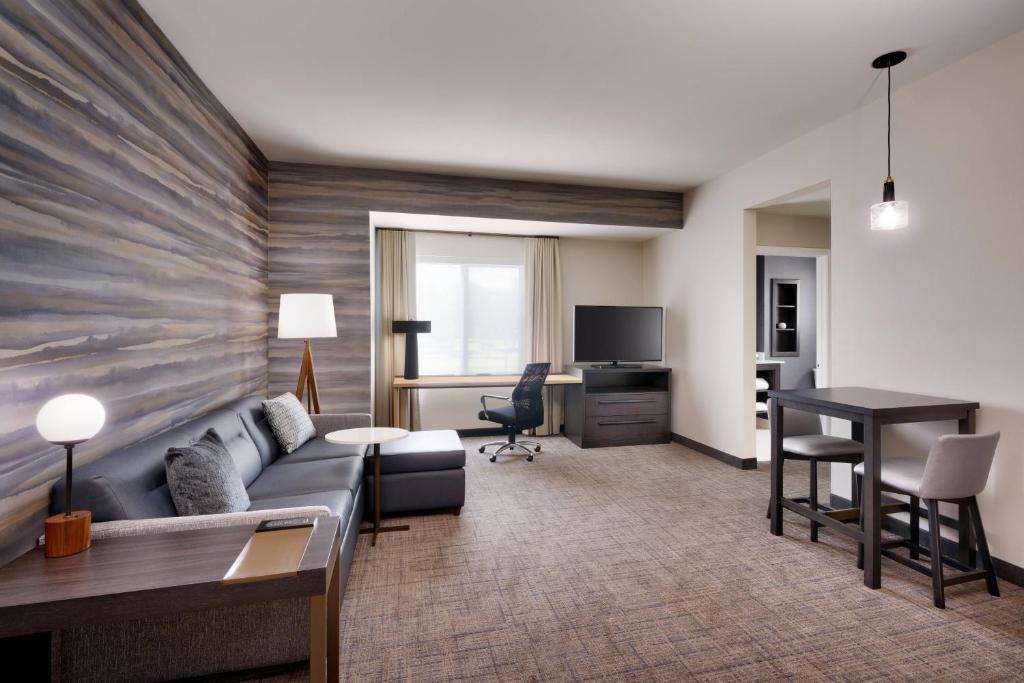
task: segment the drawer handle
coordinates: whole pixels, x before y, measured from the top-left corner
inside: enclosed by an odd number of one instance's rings
[[[658,421],[654,419],[644,419],[642,420],[635,420],[613,421],[598,421],[598,425],[602,426],[619,425],[644,424],[656,423]]]
[[[652,398],[645,398],[643,399],[631,399],[609,400],[598,400],[598,404],[622,404],[641,403],[645,403],[656,402],[656,399]]]

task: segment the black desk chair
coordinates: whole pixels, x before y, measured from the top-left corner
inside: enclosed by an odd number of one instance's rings
[[[479,447],[479,452],[484,453],[487,447],[498,446],[497,450],[490,456],[490,461],[495,462],[498,455],[519,448],[527,454],[527,461],[533,461],[533,456],[530,447],[536,452],[540,452],[542,446],[536,441],[516,441],[517,433],[523,430],[541,426],[545,420],[543,401],[543,388],[550,369],[550,363],[528,363],[511,396],[481,395],[482,410],[478,414],[479,419],[499,424],[507,429],[507,440],[490,442]],[[485,400],[489,399],[506,401],[508,405],[489,409]]]

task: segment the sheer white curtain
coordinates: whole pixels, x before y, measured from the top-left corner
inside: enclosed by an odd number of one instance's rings
[[[562,277],[559,253],[559,242],[557,238],[540,237],[526,239],[526,318],[531,362],[551,362],[551,373],[563,372],[562,319]],[[545,412],[547,420],[536,432],[541,435],[557,434],[562,421],[562,399],[560,389],[550,391],[550,402],[546,396]]]
[[[390,426],[392,411],[392,378],[404,374],[404,362],[405,344],[404,335],[392,333],[392,321],[415,319],[415,247],[414,238],[407,230],[376,230],[378,289],[377,308],[378,318],[374,412],[374,423],[379,426]],[[412,403],[413,425],[392,424],[414,429],[419,420],[418,396],[415,390],[402,392]],[[406,403],[399,411],[399,423],[409,415],[409,407]]]

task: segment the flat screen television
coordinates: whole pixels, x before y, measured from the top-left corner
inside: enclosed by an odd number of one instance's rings
[[[663,307],[575,305],[573,320],[573,362],[609,364],[614,366],[624,363],[659,361],[663,360]]]

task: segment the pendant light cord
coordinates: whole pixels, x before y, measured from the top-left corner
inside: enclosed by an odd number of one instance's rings
[[[887,69],[887,78],[888,82],[887,89],[887,177],[891,177],[891,65]]]

